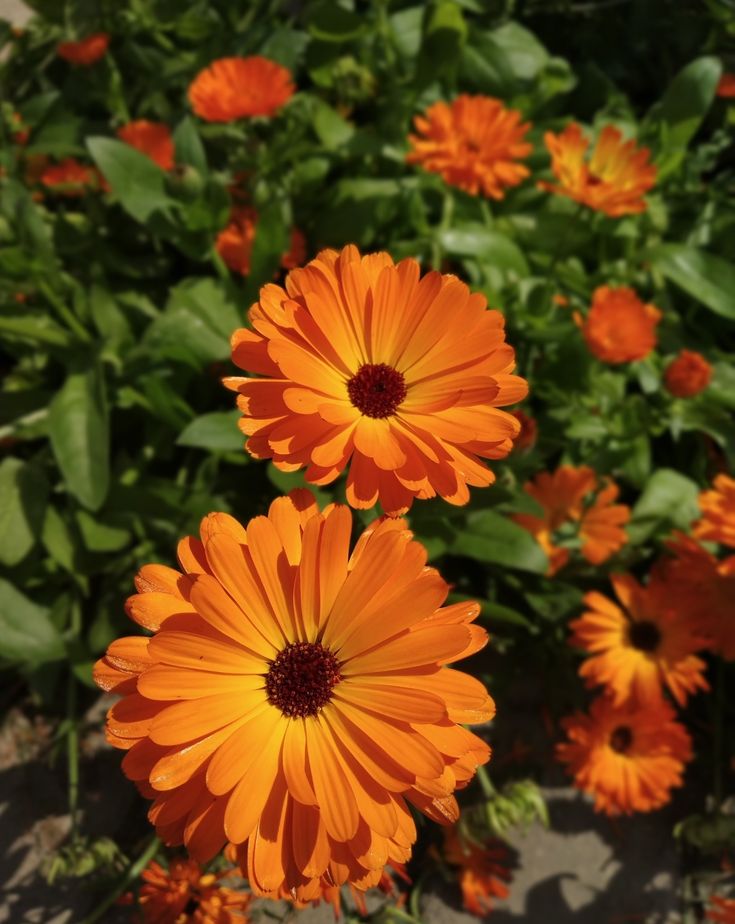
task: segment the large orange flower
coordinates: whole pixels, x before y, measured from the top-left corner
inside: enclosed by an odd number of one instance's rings
[[[655,347],[657,342],[656,327],[663,315],[654,305],[643,303],[634,291],[627,287],[600,286],[594,291],[591,307],[584,320],[576,318],[590,352],[601,361],[613,364],[620,364],[645,358]]]
[[[442,824],[455,821],[459,813],[453,790],[465,786],[490,753],[486,744],[459,724],[490,720],[495,707],[481,682],[447,666],[485,646],[486,632],[470,624],[480,612],[477,603],[462,603],[442,608],[449,587],[434,569],[426,567],[426,552],[400,520],[384,519],[366,530],[350,555],[351,517],[349,507],[333,505],[320,514],[309,491],[302,490],[274,501],[267,516],[256,517],[245,528],[227,514],[211,514],[202,521],[201,540],[189,537],[179,544],[182,573],[159,565],[144,566],[136,580],[139,593],[127,602],[129,616],[156,634],[115,640],[95,669],[96,683],[123,696],[108,713],[107,734],[113,746],[128,750],[122,768],[153,801],[149,816],[165,844],[185,843],[193,859],[204,863],[229,840],[254,893],[276,898],[285,888],[297,902],[318,899],[323,886],[349,882],[362,891],[378,882],[385,864],[406,862],[417,834],[408,803]]]
[[[57,52],[60,57],[71,63],[83,66],[90,66],[102,58],[106,54],[109,43],[109,36],[105,33],[95,33],[77,41],[70,41],[62,42],[57,45]]]
[[[691,740],[684,726],[677,722],[672,708],[663,701],[654,705],[642,707],[632,703],[622,707],[615,706],[609,697],[601,696],[591,704],[589,715],[578,713],[563,720],[562,725],[569,740],[557,745],[557,758],[567,765],[576,787],[595,796],[595,810],[611,815],[647,812],[665,805],[671,799],[671,789],[681,785],[685,763],[692,758]]]
[[[541,515],[515,514],[513,518],[519,525],[531,532],[547,554],[549,561],[548,575],[553,575],[570,560],[570,548],[557,545],[559,531],[573,526],[581,545],[581,555],[592,564],[601,564],[622,547],[627,541],[627,534],[623,528],[630,518],[629,506],[614,503],[619,493],[618,487],[610,478],[603,482],[600,490],[595,472],[588,466],[575,467],[562,464],[554,473],[542,472],[524,486],[524,490],[544,509]]]
[[[459,867],[458,877],[463,899],[463,906],[469,912],[479,917],[489,914],[492,909],[492,900],[496,898],[507,898],[509,891],[507,884],[512,877],[509,865],[509,857],[507,849],[500,841],[495,840],[483,845],[461,835],[455,826],[444,831],[444,858],[448,864]]]
[[[260,56],[245,57],[229,57],[216,60],[197,75],[188,90],[188,97],[195,113],[207,121],[227,123],[241,118],[259,116],[272,116],[293,96],[294,88],[289,70],[275,62]]]
[[[165,171],[173,169],[175,149],[172,136],[167,124],[140,119],[130,122],[118,129],[117,134],[120,139],[147,156]]]
[[[714,480],[713,489],[700,493],[699,498],[699,503],[702,515],[693,528],[693,534],[699,539],[716,542],[726,546],[735,547],[735,479],[721,472]]]
[[[170,861],[168,871],[155,861],[151,862],[141,875],[144,883],[140,890],[139,903],[145,924],[245,924],[249,919],[247,911],[251,901],[251,894],[219,886],[218,880],[227,875],[229,871],[217,874],[205,874],[196,861],[176,858]]]
[[[233,209],[227,226],[218,234],[215,245],[217,251],[227,266],[232,270],[246,276],[250,273],[252,251],[255,239],[258,217],[257,212],[250,206]],[[301,264],[306,257],[306,242],[303,234],[297,227],[291,230],[289,251],[282,256],[281,265],[284,269],[291,269]]]
[[[699,352],[682,349],[679,353],[668,365],[664,373],[664,383],[667,390],[675,397],[684,398],[693,397],[706,389],[710,382],[712,375],[712,367],[706,359]]]
[[[457,277],[432,271],[420,279],[418,262],[408,258],[395,265],[387,252],[361,256],[353,245],[340,251],[324,250],[307,267],[290,272],[284,286],[268,285],[261,290],[260,301],[249,310],[252,329],[241,329],[233,334],[233,361],[242,368],[267,377],[262,379],[232,377],[224,384],[239,392],[238,405],[244,414],[240,428],[250,437],[246,448],[257,458],[272,458],[277,467],[290,472],[306,466],[306,480],[318,484],[332,483],[348,465],[347,498],[352,507],[370,508],[379,500],[385,511],[395,515],[408,509],[414,499],[438,495],[453,504],[463,504],[470,498],[467,485],[488,486],[495,477],[479,459],[506,457],[521,426],[514,417],[496,408],[521,400],[527,392],[526,381],[510,374],[514,367],[514,350],[505,342],[504,319],[498,311],[487,311],[485,297],[472,293]]]
[[[438,102],[431,106],[424,115],[414,118],[417,135],[409,135],[411,149],[407,156],[407,162],[421,165],[427,171],[440,174],[446,183],[459,188],[473,195],[481,194],[497,200],[503,199],[506,188],[516,186],[530,174],[528,168],[517,161],[530,153],[533,147],[522,139],[531,127],[529,123],[521,123],[521,114],[516,110],[506,108],[500,100],[484,96],[474,96],[462,94],[451,103]]]
[[[559,135],[548,131],[543,137],[552,158],[552,168],[559,185],[542,181],[537,185],[544,190],[565,196],[612,217],[643,212],[648,207],[642,196],[656,184],[656,167],[649,163],[650,150],[646,148],[638,148],[633,140],[623,142],[621,132],[612,126],[603,127],[589,162],[585,158],[590,143],[582,133],[580,125],[571,122]]]
[[[631,575],[615,575],[610,578],[620,606],[595,590],[586,594],[584,600],[587,610],[580,618],[569,623],[573,633],[572,644],[593,654],[582,663],[580,673],[590,686],[601,684],[607,687],[616,706],[632,698],[643,705],[661,702],[663,688],[667,687],[680,706],[699,689],[709,689],[703,674],[705,663],[693,653],[704,647],[707,641],[693,620],[686,617],[675,604],[670,587],[654,573],[647,587],[641,586]]]

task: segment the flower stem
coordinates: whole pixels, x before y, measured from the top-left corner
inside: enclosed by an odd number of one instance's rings
[[[483,792],[484,796],[488,799],[492,798],[497,795],[497,790],[490,778],[485,767],[480,765],[477,769],[477,778]]]
[[[154,835],[138,858],[131,864],[120,879],[105,897],[101,903],[83,920],[82,924],[95,924],[115,902],[118,898],[140,875],[149,862],[154,856],[160,845],[159,837]]]

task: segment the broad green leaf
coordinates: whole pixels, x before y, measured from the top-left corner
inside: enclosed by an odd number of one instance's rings
[[[80,509],[75,516],[85,546],[90,552],[105,553],[120,551],[129,544],[131,537],[130,531],[122,522],[121,515],[107,515],[101,520],[86,511]]]
[[[414,57],[418,54],[421,44],[423,19],[425,11],[425,6],[413,6],[395,13],[389,17],[395,43],[401,53],[405,57]]]
[[[548,565],[547,557],[530,533],[512,521],[491,510],[483,510],[469,515],[466,526],[455,537],[448,550],[453,554],[465,555],[473,559],[477,560],[541,574],[546,572]]]
[[[319,139],[326,149],[331,150],[338,148],[352,138],[355,130],[353,125],[346,120],[330,106],[315,97],[313,101],[313,107],[312,124]]]
[[[61,637],[49,618],[49,610],[33,602],[20,592],[9,582],[0,577],[0,658],[30,666],[63,659],[65,652]]]
[[[34,312],[23,312],[7,309],[0,313],[0,333],[37,343],[60,348],[70,348],[75,342],[74,336],[50,318],[46,313]]]
[[[695,482],[675,470],[662,468],[655,471],[649,479],[638,501],[633,508],[631,520],[626,528],[630,541],[634,544],[640,544],[659,530],[674,528],[686,529],[699,513],[697,498],[700,490]]]
[[[155,211],[164,211],[175,202],[167,195],[165,187],[166,173],[148,157],[124,142],[114,139],[102,137],[87,138],[87,146],[96,164],[108,182],[123,208],[136,220],[145,223]]]
[[[669,279],[695,299],[717,314],[735,321],[735,266],[719,257],[698,249],[681,244],[667,243],[658,246],[648,254],[652,267]]]
[[[479,226],[457,229],[449,229],[442,231],[439,237],[440,244],[448,255],[472,257],[482,265],[486,263],[499,270],[521,276],[529,275],[529,267],[523,254],[513,240],[500,232]]]
[[[173,139],[175,147],[175,158],[177,163],[190,165],[201,172],[207,172],[207,162],[205,149],[195,123],[189,116],[185,116],[179,123],[173,133]]]
[[[270,280],[277,271],[283,255],[290,250],[290,233],[285,221],[280,202],[274,202],[259,210],[251,256],[248,283],[250,288],[256,288]]]
[[[321,41],[339,43],[356,37],[363,31],[365,24],[365,18],[357,13],[346,9],[333,0],[323,0],[323,2],[311,3],[308,9],[308,16],[307,27],[310,34]]]
[[[224,412],[214,412],[202,415],[191,421],[181,433],[176,441],[178,445],[200,448],[220,452],[235,451],[243,448],[245,437],[237,426],[237,422],[241,415],[238,410]]]
[[[78,539],[57,509],[53,505],[48,505],[46,511],[42,529],[41,540],[48,554],[59,564],[72,574],[76,574],[78,567],[78,561],[80,548]]]
[[[550,59],[549,54],[532,33],[515,22],[509,22],[490,32],[472,33],[462,55],[461,76],[475,88],[484,92],[506,96],[511,95],[524,89],[536,81]]]
[[[48,494],[48,484],[42,472],[36,467],[13,457],[6,457],[0,465],[0,563],[7,566],[17,565],[34,546],[41,531]]]

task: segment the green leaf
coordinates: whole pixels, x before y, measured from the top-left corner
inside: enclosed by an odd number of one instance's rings
[[[308,20],[307,27],[310,34],[321,41],[330,42],[343,42],[356,37],[363,31],[365,24],[365,18],[357,13],[346,9],[333,0],[324,0],[324,2],[313,3],[308,6]]]
[[[18,338],[65,349],[69,348],[75,343],[75,339],[70,333],[55,322],[44,313],[21,312],[10,309],[0,313],[0,332]]]
[[[97,519],[85,510],[79,510],[76,515],[76,520],[85,546],[90,552],[103,553],[120,551],[129,544],[131,537],[130,531],[125,525],[121,525],[123,520],[121,515],[107,515],[104,520]]]
[[[699,488],[695,482],[676,471],[671,469],[662,468],[655,471],[649,479],[642,494],[633,509],[631,520],[626,527],[631,544],[640,544],[656,532],[674,528],[686,529],[699,514],[698,500]]]
[[[45,517],[42,529],[41,540],[48,554],[59,564],[72,574],[76,574],[78,570],[79,544],[77,537],[73,534],[68,524],[56,508],[49,504],[46,509]]]
[[[248,278],[248,287],[257,289],[272,278],[277,271],[284,253],[288,252],[290,244],[290,233],[285,221],[281,204],[276,201],[267,205],[259,211],[251,254],[250,271]]]
[[[436,79],[437,74],[453,67],[458,61],[468,33],[468,27],[461,8],[454,0],[439,0],[429,16],[419,58],[418,77],[419,82],[430,82]]]
[[[48,494],[48,484],[42,472],[33,465],[25,463],[15,457],[6,457],[0,465],[0,563],[9,566],[17,565],[34,546],[41,531]]]
[[[69,492],[88,508],[96,511],[103,503],[109,487],[109,418],[103,373],[96,361],[90,361],[86,367],[72,371],[50,405],[48,423],[51,444]]]
[[[30,666],[62,659],[65,653],[61,637],[49,618],[49,610],[33,602],[25,596],[6,580],[0,578],[0,657],[15,662]]]
[[[190,165],[204,174],[207,170],[207,162],[205,149],[195,123],[189,116],[185,116],[179,123],[173,133],[173,139],[175,147],[175,158],[177,163]]]
[[[323,146],[330,151],[336,149],[350,140],[354,134],[354,126],[337,113],[335,109],[318,99],[314,97],[313,106],[312,123],[315,131]]]
[[[241,415],[238,410],[226,412],[214,412],[202,415],[191,421],[181,433],[176,441],[177,445],[188,446],[222,452],[242,450],[245,437],[236,425]]]
[[[458,229],[449,229],[442,231],[439,237],[441,246],[449,256],[473,257],[481,265],[486,263],[494,268],[523,277],[529,275],[529,267],[523,254],[514,241],[502,233],[479,226]]]
[[[133,218],[142,223],[146,222],[154,212],[167,210],[175,201],[168,196],[165,189],[166,173],[148,157],[124,142],[114,139],[102,137],[87,138],[87,146],[96,164],[108,182],[121,205]]]
[[[548,560],[542,549],[528,531],[524,529],[511,520],[491,510],[483,510],[469,515],[466,526],[453,540],[448,550],[452,554],[466,555],[472,559],[541,574],[545,573],[548,567]]]
[[[474,32],[463,52],[460,75],[476,89],[498,95],[509,96],[526,88],[536,81],[550,59],[549,54],[532,33],[515,22],[509,22],[490,32]]]
[[[669,243],[660,245],[649,252],[649,259],[653,268],[669,279],[695,299],[717,314],[735,321],[735,266],[719,257],[695,248],[680,244]]]

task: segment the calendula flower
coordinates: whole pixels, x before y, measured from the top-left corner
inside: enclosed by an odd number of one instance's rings
[[[548,131],[543,137],[552,158],[552,169],[559,183],[538,182],[539,188],[564,196],[612,217],[643,212],[648,207],[642,196],[656,184],[656,167],[649,163],[650,152],[648,148],[638,148],[634,140],[624,142],[619,130],[611,126],[603,128],[590,158],[586,159],[589,142],[582,133],[580,125],[571,122],[559,135]]]
[[[165,171],[173,169],[175,150],[172,135],[167,125],[142,119],[130,122],[118,129],[117,134],[120,139],[147,156]]]
[[[594,290],[591,308],[583,320],[577,314],[574,319],[579,325],[588,348],[595,357],[608,364],[619,364],[644,359],[657,345],[656,327],[663,315],[653,304],[644,304],[633,290],[625,286],[617,287],[601,286]]]
[[[458,879],[463,898],[463,907],[470,913],[483,918],[492,911],[492,900],[496,898],[507,898],[509,891],[507,884],[512,879],[507,848],[498,839],[482,844],[461,835],[455,826],[444,830],[444,858],[448,864],[458,867]]]
[[[510,413],[519,421],[521,429],[514,441],[514,450],[518,452],[527,452],[531,450],[536,443],[538,427],[536,420],[521,409],[516,409]]]
[[[410,885],[411,881],[403,864],[394,863],[384,869],[376,886],[385,895],[394,900],[393,907],[402,907],[405,903],[405,893],[401,894],[392,876],[396,875]],[[342,915],[342,906],[343,896],[341,887],[323,882],[320,896],[310,904],[317,906],[323,902],[331,904],[334,912],[335,920],[339,920]],[[360,917],[366,917],[368,913],[364,892],[357,890],[354,886],[348,885],[350,897]],[[289,895],[285,894],[281,897],[291,901],[296,908],[306,907],[306,903],[295,902]]]
[[[692,758],[691,739],[685,728],[676,721],[673,709],[664,701],[644,707],[631,702],[623,706],[615,706],[610,698],[601,696],[592,703],[588,715],[579,712],[561,721],[569,741],[557,745],[556,758],[566,765],[576,787],[594,796],[596,810],[612,815],[646,812],[662,807],[671,799],[671,789],[681,786],[685,763]]]
[[[85,165],[70,156],[57,164],[44,166],[40,175],[40,183],[58,195],[69,197],[81,197],[91,189],[98,189],[103,186],[100,175],[96,168]]]
[[[216,60],[197,75],[188,90],[188,97],[195,113],[206,121],[227,123],[238,119],[259,116],[273,116],[291,97],[295,91],[290,72],[275,62],[260,56],[245,57],[229,57]]]
[[[735,98],[735,74],[731,73],[723,73],[718,83],[716,90],[716,95],[721,98]]]
[[[686,616],[676,605],[670,588],[654,574],[646,587],[640,585],[631,575],[612,575],[611,580],[619,605],[595,590],[585,594],[584,601],[587,609],[580,618],[570,623],[573,634],[570,643],[591,653],[579,669],[590,687],[598,684],[606,686],[616,706],[632,698],[642,705],[652,705],[661,701],[664,687],[668,689],[678,704],[684,705],[689,695],[709,688],[704,676],[705,663],[693,653],[706,646],[706,640],[694,621]]]
[[[559,545],[561,531],[567,530],[570,539],[575,534],[581,544],[580,551],[583,557],[592,564],[601,564],[616,552],[628,541],[624,526],[629,520],[630,510],[627,505],[613,503],[619,495],[619,487],[609,478],[599,484],[595,472],[588,466],[576,467],[561,464],[554,473],[542,472],[524,485],[524,490],[544,509],[541,515],[520,513],[513,516],[514,521],[530,532],[545,551],[549,560],[548,574],[553,575],[569,562],[571,549]]]
[[[256,517],[245,527],[226,514],[211,514],[202,521],[201,539],[185,538],[177,550],[182,571],[147,564],[135,580],[139,592],[127,602],[129,616],[154,634],[115,640],[95,669],[96,683],[123,696],[108,713],[107,736],[113,746],[127,750],[122,769],[153,802],[149,816],[165,844],[185,843],[192,858],[203,864],[229,841],[254,893],[275,898],[287,891],[299,903],[319,899],[324,885],[351,884],[362,891],[378,883],[385,865],[406,862],[417,834],[408,804],[442,824],[458,819],[454,790],[465,786],[490,753],[488,746],[459,723],[488,721],[495,709],[482,683],[448,666],[485,646],[487,633],[471,624],[480,611],[476,603],[443,606],[449,587],[434,569],[426,567],[426,550],[413,539],[403,520],[386,519],[369,526],[350,552],[351,512],[347,506],[331,505],[320,514],[310,492],[302,490],[274,501],[267,516]]]
[[[735,547],[735,479],[723,473],[716,476],[712,489],[699,494],[699,504],[702,514],[701,518],[694,524],[693,535],[701,540],[716,542],[726,546]]]
[[[240,207],[233,209],[227,226],[218,234],[215,245],[216,250],[230,269],[245,276],[249,275],[251,266],[251,258],[255,237],[258,218],[257,212],[252,207]],[[297,227],[291,230],[289,251],[282,256],[281,265],[284,269],[291,269],[301,264],[306,259],[306,242],[303,234]]]
[[[100,32],[88,36],[80,40],[62,42],[57,45],[57,54],[62,58],[70,63],[82,66],[90,66],[106,55],[110,39],[108,34]]]
[[[192,860],[178,858],[171,860],[167,870],[154,860],[150,863],[140,876],[143,881],[138,900],[144,924],[244,924],[250,919],[247,913],[251,900],[251,895],[221,886],[218,881],[231,871],[216,874],[204,873],[199,864]]]
[[[720,924],[735,924],[735,899],[715,895],[709,897],[709,904],[706,914],[706,920]],[[735,96],[735,87],[734,85],[732,95]],[[735,83],[735,77],[733,82]]]
[[[379,500],[385,511],[394,515],[409,509],[414,499],[438,495],[455,505],[469,500],[468,485],[488,486],[495,477],[479,459],[506,457],[520,429],[519,421],[497,408],[520,400],[527,394],[527,382],[511,373],[515,365],[514,350],[505,342],[504,319],[498,311],[487,311],[485,297],[473,293],[455,276],[431,272],[421,278],[418,262],[408,258],[395,265],[387,252],[361,256],[355,246],[323,251],[305,267],[288,273],[284,287],[266,285],[248,316],[253,329],[237,330],[232,339],[234,364],[266,378],[229,378],[224,384],[239,392],[238,404],[244,415],[239,426],[249,437],[247,448],[255,458],[272,458],[276,467],[289,472],[306,466],[305,479],[318,485],[332,482],[349,466],[346,497],[353,507],[370,508]]]
[[[419,165],[429,172],[440,174],[446,183],[474,195],[480,194],[498,200],[504,198],[506,189],[517,185],[530,174],[528,168],[518,161],[531,152],[532,146],[523,139],[530,127],[530,123],[522,123],[520,111],[506,108],[500,100],[486,96],[462,94],[451,103],[437,102],[422,115],[414,119],[417,135],[408,135],[411,148],[406,162]]]
[[[680,398],[687,398],[695,396],[708,387],[712,376],[712,367],[699,352],[682,349],[676,357],[669,364],[664,373],[664,383],[667,390],[674,396]]]

